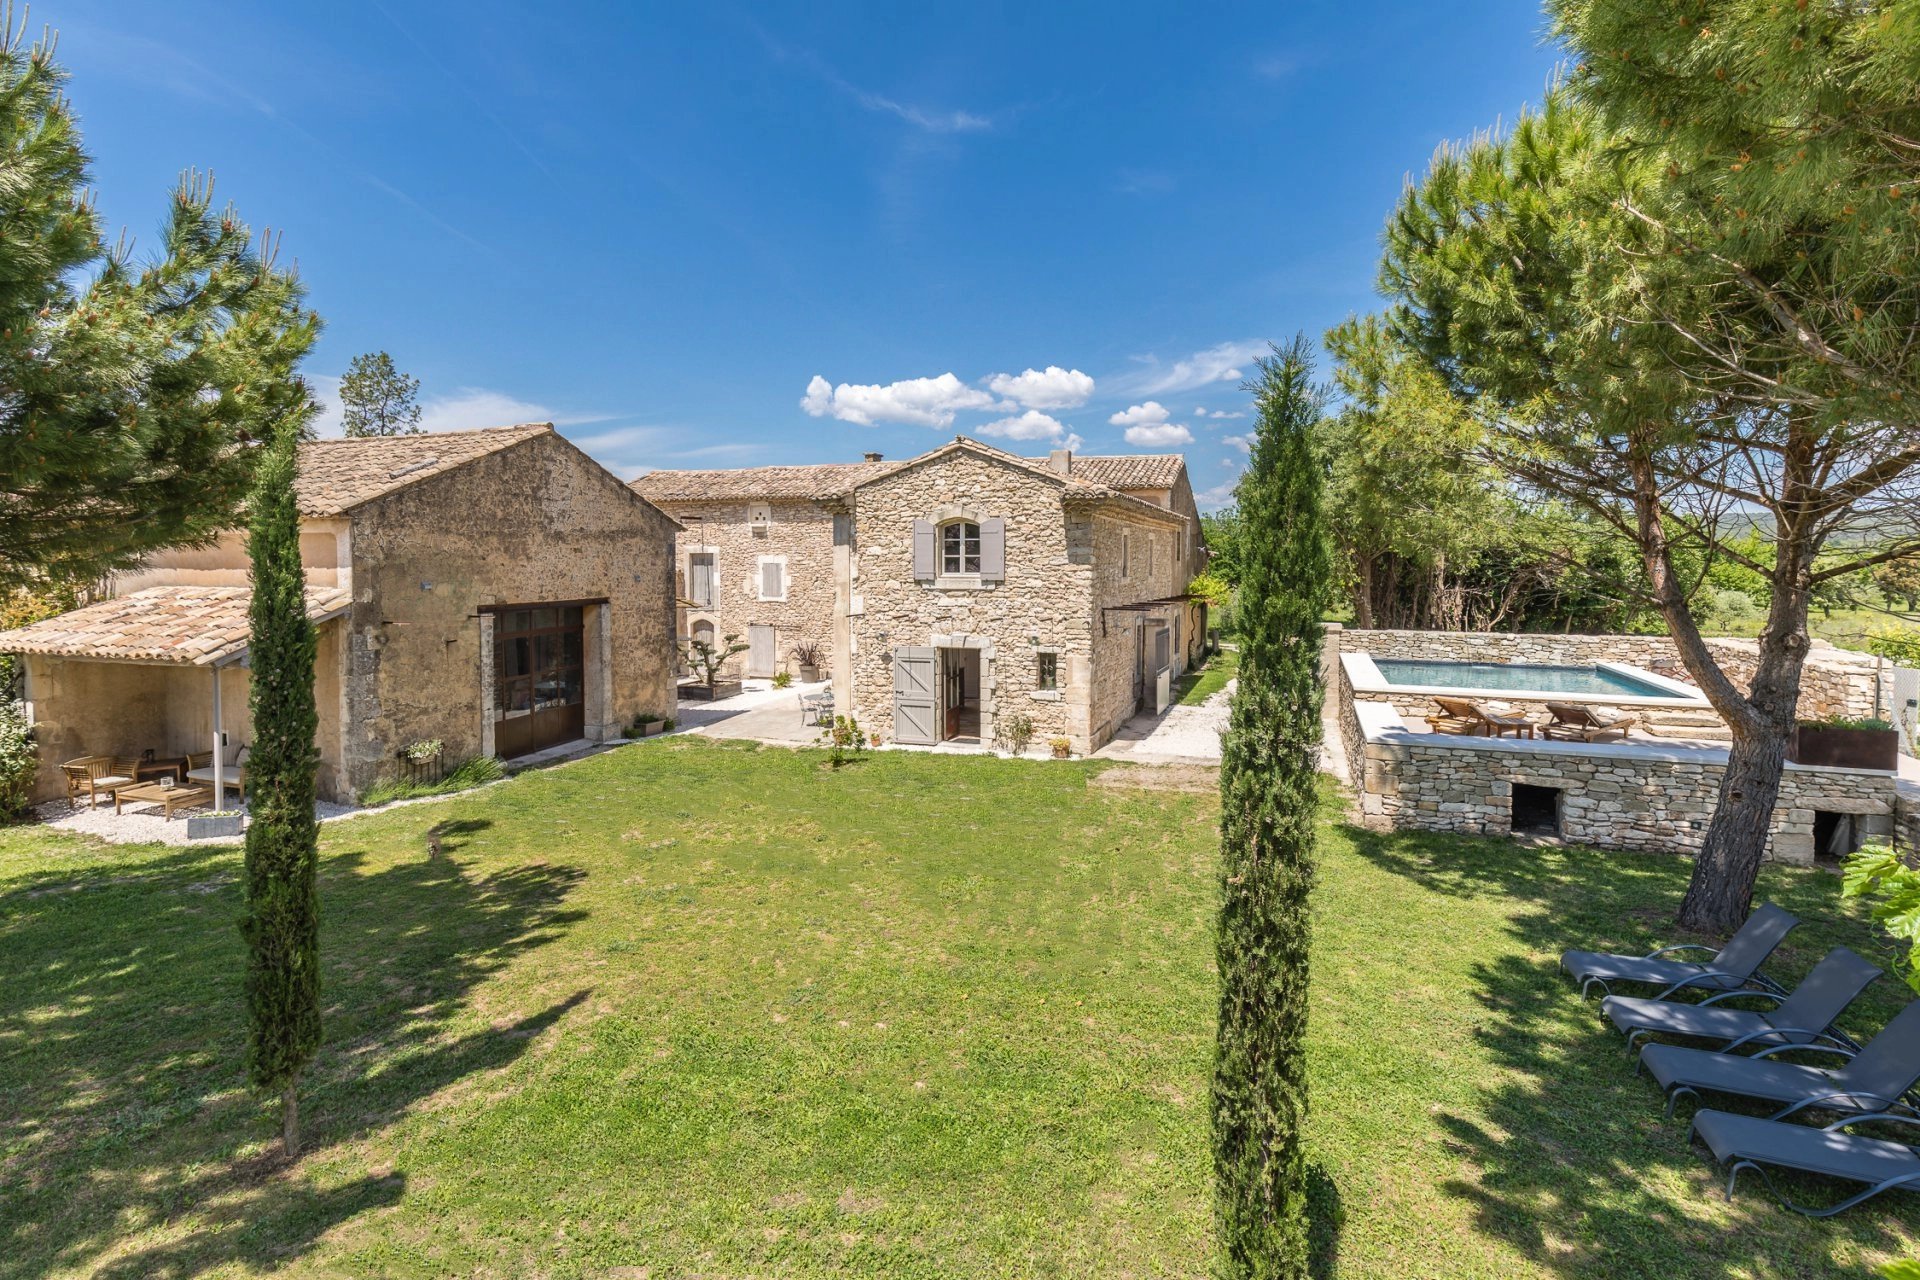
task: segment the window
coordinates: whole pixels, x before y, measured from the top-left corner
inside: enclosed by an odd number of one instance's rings
[[[785,559],[778,557],[761,557],[758,562],[759,574],[759,599],[765,601],[782,601],[786,600]]]
[[[1042,691],[1054,691],[1058,689],[1058,655],[1054,653],[1039,653],[1037,657],[1036,688]]]
[[[981,570],[981,545],[979,525],[971,522],[953,522],[941,527],[941,574],[946,575],[979,574]]]
[[[689,554],[688,589],[688,599],[694,607],[709,609],[714,608],[715,554],[709,550]]]
[[[1156,541],[1153,535],[1149,535],[1147,542],[1146,575],[1151,579],[1155,568]]]

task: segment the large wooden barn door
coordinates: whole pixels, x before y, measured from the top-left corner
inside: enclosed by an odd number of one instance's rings
[[[510,759],[581,738],[584,733],[583,608],[578,605],[521,607],[494,613],[494,681],[495,751],[500,757]]]

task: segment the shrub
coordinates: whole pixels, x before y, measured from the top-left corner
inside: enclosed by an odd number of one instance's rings
[[[821,731],[820,742],[829,749],[831,767],[836,769],[861,758],[866,750],[866,739],[856,719],[850,716],[838,715]]]
[[[1891,730],[1894,726],[1887,720],[1875,717],[1861,717],[1832,716],[1819,719],[1804,719],[1798,722],[1802,727],[1884,731]]]
[[[1920,668],[1920,629],[1903,628],[1870,636],[1867,643],[1869,651],[1899,665]]]
[[[0,701],[0,821],[10,822],[25,816],[29,809],[33,783],[37,767],[37,753],[23,704],[16,701]]]
[[[1887,845],[1870,845],[1849,856],[1844,864],[1843,897],[1868,899],[1872,917],[1887,930],[1896,953],[1889,966],[1916,991],[1920,993],[1920,871],[1909,866]]]
[[[818,668],[825,665],[826,655],[824,646],[811,638],[799,642],[789,651],[788,658],[804,667]]]
[[[776,689],[785,689],[792,684],[793,676],[787,671],[783,670],[776,673],[771,679],[772,686]]]
[[[1034,735],[1035,730],[1032,718],[1024,714],[1014,714],[1000,719],[997,724],[997,735],[1000,740],[999,745],[1013,755],[1024,754]]]

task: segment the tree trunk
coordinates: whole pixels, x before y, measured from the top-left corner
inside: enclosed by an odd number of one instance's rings
[[[1701,852],[1696,857],[1688,887],[1677,916],[1679,927],[1719,936],[1730,934],[1746,920],[1779,792],[1784,765],[1786,734],[1769,725],[1756,735],[1736,725],[1723,781]]]
[[[1357,557],[1358,581],[1355,596],[1355,615],[1356,627],[1360,629],[1372,629],[1374,625],[1373,595],[1375,558],[1371,556]]]
[[[281,1105],[282,1112],[281,1123],[284,1154],[289,1161],[299,1158],[300,1144],[298,1128],[297,1089],[297,1076],[286,1084],[282,1092]]]

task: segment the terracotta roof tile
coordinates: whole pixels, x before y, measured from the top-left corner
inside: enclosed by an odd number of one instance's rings
[[[654,503],[682,503],[729,500],[770,500],[819,499],[843,496],[859,484],[891,471],[901,463],[852,463],[703,470],[655,470],[631,482],[632,489]]]
[[[1144,455],[1075,455],[1070,463],[1073,476],[1119,490],[1168,489],[1174,487],[1184,469],[1184,457],[1178,454]]]
[[[127,661],[212,665],[237,655],[248,647],[250,587],[158,586],[92,604],[12,631],[0,632],[0,652]],[[340,588],[309,588],[306,592],[307,614],[316,621],[343,611],[350,603],[348,593]]]
[[[555,429],[549,423],[535,423],[474,430],[382,437],[342,438],[311,441],[301,444],[295,488],[300,512],[308,516],[333,516],[417,482]]]

